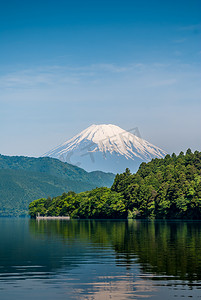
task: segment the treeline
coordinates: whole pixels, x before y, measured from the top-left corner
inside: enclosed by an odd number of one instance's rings
[[[103,187],[101,188],[97,188],[91,191],[84,192],[77,194],[73,192],[63,193],[62,196],[59,196],[52,199],[50,197],[46,199],[44,198],[31,202],[29,206],[29,213],[31,217],[35,217],[38,213],[42,216],[65,216],[67,215],[73,218],[102,219],[107,218],[126,218],[127,216],[126,208],[124,202],[123,196],[119,193],[112,191],[109,188]]]
[[[41,157],[37,158],[18,156],[8,156],[0,155],[0,216],[13,216],[28,215],[28,207],[30,202],[38,198],[50,196],[52,197],[60,195],[64,192],[73,190],[78,193],[92,189],[97,187],[106,186],[110,187],[114,181],[115,175],[111,173],[105,173],[100,171],[92,172],[86,172],[85,170],[67,163],[61,162],[60,160],[48,157]]]
[[[189,148],[185,155],[182,151],[177,157],[173,152],[172,156],[168,155],[163,159],[154,159],[148,163],[142,163],[136,174],[131,174],[128,168],[123,174],[117,174],[111,189],[107,188],[97,188],[91,191],[85,192],[78,194],[71,192],[55,198],[41,199],[35,201],[30,204],[29,209],[30,215],[34,218],[38,212],[42,215],[52,215],[56,216],[63,215],[68,215],[72,218],[161,218],[170,219],[174,218],[195,219],[201,219],[201,152],[195,151],[193,154]]]

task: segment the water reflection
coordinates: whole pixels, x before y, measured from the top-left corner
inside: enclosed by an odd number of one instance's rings
[[[201,279],[201,222],[154,222],[132,221],[97,221],[93,220],[85,221],[80,221],[74,220],[67,223],[58,221],[52,222],[30,222],[30,230],[35,236],[40,238],[58,236],[65,243],[81,242],[83,246],[93,243],[93,247],[114,249],[116,256],[116,265],[125,265],[129,269],[133,263],[139,263],[143,273],[153,273],[157,275],[164,275],[168,280],[172,276],[182,279],[192,281]],[[156,281],[159,278],[155,276]]]
[[[175,297],[199,297],[201,285],[201,222],[164,222],[122,221],[109,220],[101,221],[92,220],[48,221],[38,221],[26,219],[0,219],[0,292],[4,299],[14,299],[18,290],[20,299],[31,299],[42,295],[46,299],[96,299],[136,299],[145,298],[162,299],[171,299]],[[30,289],[31,293],[27,294]]]

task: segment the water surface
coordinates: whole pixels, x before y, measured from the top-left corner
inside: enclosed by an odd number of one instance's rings
[[[55,220],[6,219],[1,217],[0,222],[0,298],[5,300],[20,299],[63,299],[88,299],[92,300],[103,299],[164,299],[181,299],[188,298],[201,299],[201,222],[164,222],[160,221],[150,222],[143,221],[79,220],[62,221]]]

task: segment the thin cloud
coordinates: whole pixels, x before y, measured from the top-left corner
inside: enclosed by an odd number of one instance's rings
[[[1,91],[8,89],[20,90],[29,89],[36,89],[41,90],[50,89],[61,90],[69,88],[84,89],[95,87],[98,89],[101,85],[106,88],[114,89],[114,91],[120,88],[124,89],[124,86],[131,88],[156,87],[172,85],[176,83],[176,79],[185,73],[190,74],[193,70],[193,74],[197,73],[197,67],[168,64],[163,64],[155,62],[151,64],[144,64],[140,63],[132,63],[125,65],[119,65],[111,63],[102,63],[85,66],[63,66],[55,65],[51,66],[37,67],[30,69],[20,70],[0,76],[0,83]],[[181,53],[176,52],[175,55],[181,55]]]
[[[101,63],[103,64],[95,64],[91,65],[91,69],[96,70],[96,71],[100,70],[108,72],[117,73],[125,72],[131,70],[132,68],[131,66],[121,67],[114,64],[107,64]]]
[[[147,87],[157,87],[168,86],[175,85],[177,82],[178,81],[174,78],[169,78],[171,79],[166,79],[162,80],[154,81],[147,85]]]
[[[173,43],[178,44],[184,43],[187,39],[186,38],[182,38],[182,39],[173,40]]]
[[[196,31],[201,29],[201,24],[191,24],[193,25],[184,26],[177,28],[181,31]]]
[[[100,73],[121,73],[126,72],[135,68],[132,65],[128,66],[118,66],[114,64],[95,64],[87,66],[81,67],[56,66],[58,65],[39,67],[40,68],[27,69],[14,72],[0,76],[0,87],[5,88],[26,88],[38,86],[51,86],[57,84],[65,84],[63,83],[77,84],[84,79],[97,77]]]

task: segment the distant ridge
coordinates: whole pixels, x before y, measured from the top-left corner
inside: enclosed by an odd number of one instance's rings
[[[92,125],[61,145],[51,150],[43,155],[59,159],[64,162],[69,162],[75,165],[78,165],[88,171],[100,170],[106,172],[114,172],[112,173],[123,172],[128,166],[132,172],[136,172],[141,162],[147,162],[154,158],[163,158],[167,153],[163,150],[155,146],[132,133],[112,124],[103,124],[101,125]]]
[[[6,156],[0,155],[0,215],[19,215],[26,214],[28,210],[28,204],[32,201],[38,198],[51,196],[52,197],[71,190],[76,192],[80,192],[93,189],[94,188],[102,186],[111,186],[113,182],[115,175],[110,173],[99,172],[93,172],[89,173],[79,167],[70,165],[70,164],[61,162],[60,160],[47,157],[41,158],[34,158],[19,156]]]

